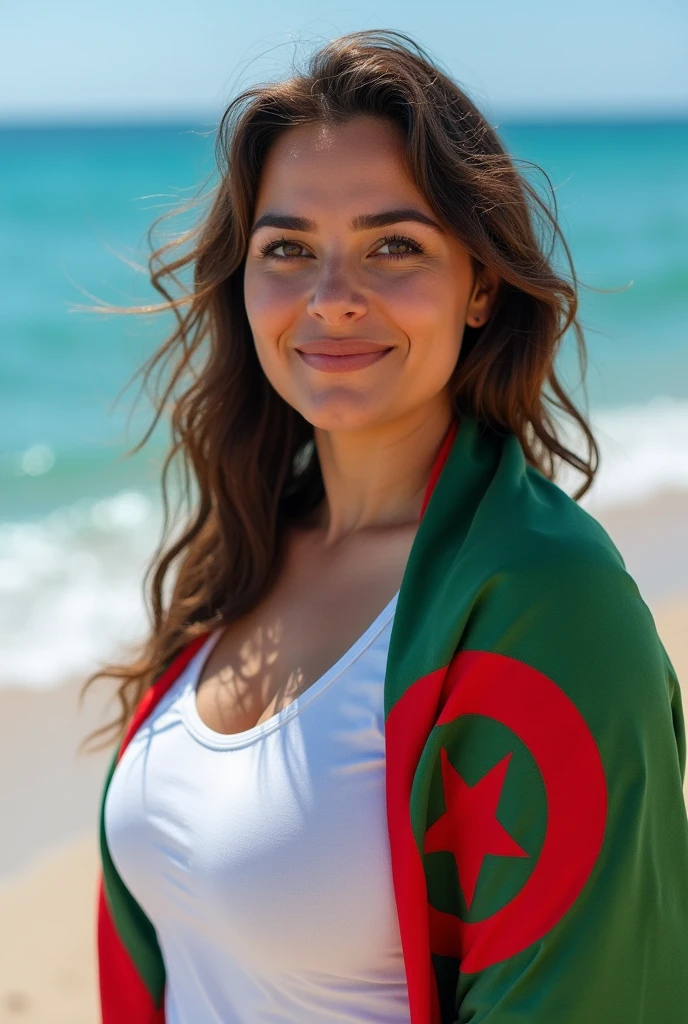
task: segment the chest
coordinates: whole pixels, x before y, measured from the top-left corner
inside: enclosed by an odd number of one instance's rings
[[[267,721],[311,687],[345,655],[381,613],[399,589],[413,537],[410,532],[374,549],[361,546],[346,557],[327,559],[317,557],[307,539],[296,539],[285,563],[285,570],[270,594],[251,611],[226,627],[201,670],[196,696],[198,712],[202,720],[215,731],[226,734],[240,733]]]
[[[213,948],[223,953],[225,968],[232,962],[296,971],[308,966],[326,973],[351,969],[351,977],[392,956],[402,977],[386,827],[383,680],[391,623],[391,615],[334,677],[331,672],[303,703],[294,703],[276,720],[243,736],[219,736],[203,726],[193,700],[193,675],[180,682],[134,737],[117,768],[108,793],[105,818],[109,845],[118,870],[157,927],[168,960],[173,960],[179,935],[192,950],[197,939],[204,959]]]

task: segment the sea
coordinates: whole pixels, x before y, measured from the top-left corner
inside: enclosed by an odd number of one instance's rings
[[[151,410],[132,377],[172,327],[169,315],[127,316],[90,311],[83,307],[141,305],[159,300],[147,277],[148,232],[155,219],[206,191],[214,176],[214,123],[8,125],[0,128],[0,647],[0,686],[51,687],[69,677],[82,677],[137,642],[149,625],[143,594],[144,572],[161,533],[159,474],[168,434],[162,423],[140,453],[125,457],[148,425]],[[589,414],[602,447],[602,470],[586,504],[630,505],[667,488],[688,490],[688,120],[626,121],[506,122],[494,125],[525,176],[558,217],[580,284],[580,314],[589,354],[586,384]],[[578,402],[586,401],[578,376],[573,334],[569,332],[561,349],[560,372]],[[191,213],[170,218],[154,231],[157,246],[193,223]],[[553,257],[561,272],[569,272],[561,245]],[[575,481],[562,478],[562,486],[571,491]]]

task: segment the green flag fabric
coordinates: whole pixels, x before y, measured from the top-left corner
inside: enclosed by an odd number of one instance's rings
[[[682,791],[686,762],[685,728],[678,680],[645,603],[610,538],[598,522],[526,460],[515,434],[497,434],[465,415],[451,425],[435,461],[397,603],[385,675],[386,797],[394,888],[408,985],[411,1024],[688,1024],[688,821]],[[128,1020],[141,1024],[164,1021],[164,972],[154,928],[116,873],[103,829],[99,959],[104,1024]],[[178,657],[142,703],[116,758],[200,643],[201,636]]]

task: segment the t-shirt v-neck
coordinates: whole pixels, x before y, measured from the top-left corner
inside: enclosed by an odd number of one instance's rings
[[[253,742],[279,728],[297,714],[320,694],[354,662],[390,620],[394,613],[399,595],[398,590],[392,598],[370,625],[341,657],[322,675],[292,701],[266,720],[246,730],[234,733],[224,734],[210,728],[199,716],[197,701],[197,688],[204,665],[223,632],[222,628],[214,631],[194,657],[187,670],[187,678],[182,697],[182,713],[185,724],[194,737],[203,743],[216,749],[232,749]]]

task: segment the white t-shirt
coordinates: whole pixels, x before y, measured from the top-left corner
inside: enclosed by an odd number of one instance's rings
[[[314,684],[270,719],[242,733],[223,735],[204,725],[197,711],[196,688],[202,666],[222,630],[211,635],[130,742],[114,774],[105,804],[105,828],[113,861],[127,886],[155,926],[167,971],[165,1010],[167,1024],[366,1024],[410,1024],[409,1004],[392,879],[386,816],[383,683],[397,594],[354,645]]]

